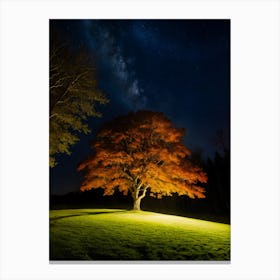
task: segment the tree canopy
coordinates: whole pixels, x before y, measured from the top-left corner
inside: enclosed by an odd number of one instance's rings
[[[80,48],[79,51],[71,51],[70,48],[63,46],[58,47],[55,43],[51,42],[50,49],[50,66],[49,79],[50,91],[50,102],[49,119],[50,125],[49,129],[50,133],[50,148],[49,152],[50,156],[50,167],[56,166],[56,155],[62,153],[70,154],[70,147],[79,140],[78,133],[89,133],[90,130],[87,124],[87,118],[92,116],[100,118],[101,114],[96,108],[96,104],[106,104],[108,101],[102,92],[98,89],[97,85],[96,72],[94,66],[94,62],[89,55],[87,55],[86,51]]]
[[[204,188],[196,184],[207,182],[207,175],[201,168],[192,164],[188,158],[190,151],[183,143],[184,129],[175,128],[170,121],[161,113],[146,111],[138,111],[138,112],[119,117],[110,122],[106,123],[100,130],[92,144],[94,151],[93,155],[81,163],[78,167],[79,171],[84,170],[85,174],[84,180],[80,189],[83,191],[98,188],[104,188],[104,195],[112,195],[116,189],[117,189],[125,195],[130,194],[134,201],[134,209],[140,210],[141,199],[145,196],[148,190],[149,195],[159,198],[163,196],[170,196],[176,193],[179,195],[186,195],[192,198],[204,198]]]

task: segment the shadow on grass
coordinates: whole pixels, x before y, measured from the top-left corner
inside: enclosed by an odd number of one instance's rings
[[[110,214],[117,213],[126,212],[126,210],[122,210],[120,211],[104,212],[84,212],[80,214],[69,215],[63,216],[58,217],[50,218],[50,221],[52,221],[68,218],[79,216],[86,216],[102,214]]]

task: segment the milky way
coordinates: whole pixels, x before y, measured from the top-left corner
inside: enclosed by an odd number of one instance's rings
[[[146,106],[147,97],[143,94],[143,89],[140,87],[139,82],[133,70],[133,58],[127,58],[123,55],[122,50],[117,40],[111,32],[109,28],[104,26],[101,21],[85,21],[85,30],[88,41],[94,52],[98,60],[101,72],[110,73],[111,79],[111,88],[116,87],[119,92],[111,91],[108,92],[110,99],[118,99],[130,109],[144,109]]]

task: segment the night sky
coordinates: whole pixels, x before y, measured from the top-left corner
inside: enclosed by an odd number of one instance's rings
[[[50,20],[51,32],[55,31],[66,44],[77,50],[82,46],[87,48],[94,55],[98,74],[99,87],[110,100],[110,103],[97,107],[104,114],[101,119],[90,119],[89,123],[93,134],[81,135],[81,141],[72,147],[72,156],[62,155],[58,157],[58,165],[50,170],[50,188],[51,194],[61,194],[78,190],[83,176],[76,171],[78,163],[85,159],[91,153],[90,142],[94,138],[99,127],[105,122],[119,115],[123,115],[135,110],[144,109],[162,112],[178,127],[186,128],[185,143],[190,150],[201,150],[205,159],[213,156],[216,149],[214,141],[217,130],[223,130],[225,138],[225,145],[229,149],[230,129],[230,20],[225,20],[80,20]]]

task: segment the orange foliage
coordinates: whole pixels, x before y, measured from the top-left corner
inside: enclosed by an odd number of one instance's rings
[[[103,126],[92,146],[94,150],[93,156],[83,162],[79,165],[78,170],[85,170],[85,176],[84,181],[81,187],[82,191],[100,187],[104,189],[104,195],[112,195],[117,187],[124,195],[129,193],[133,196],[139,196],[139,192],[145,195],[148,188],[151,196],[159,197],[172,195],[176,193],[180,195],[186,195],[192,198],[205,198],[204,194],[205,190],[196,184],[207,182],[207,174],[200,168],[191,164],[186,157],[190,155],[189,149],[183,145],[184,130],[176,128],[171,123],[162,113],[158,113],[146,111],[140,111],[135,113],[131,113],[125,116],[119,117]]]

